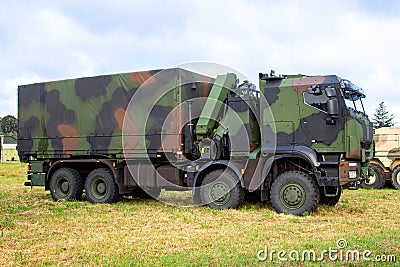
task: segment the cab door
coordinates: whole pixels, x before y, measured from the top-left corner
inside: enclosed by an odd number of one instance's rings
[[[300,115],[301,117],[300,126],[302,130],[302,134],[296,136],[296,143],[300,145],[312,146],[316,150],[323,150],[326,152],[333,151],[340,145],[344,143],[344,132],[342,122],[342,115],[339,108],[336,90],[334,87],[325,87],[317,85],[311,87],[299,96]]]

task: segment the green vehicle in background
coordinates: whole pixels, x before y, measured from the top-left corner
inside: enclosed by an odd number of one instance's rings
[[[322,76],[259,74],[259,91],[248,81],[239,82],[235,73],[225,73],[212,77],[180,68],[107,75],[18,86],[18,148],[20,160],[29,163],[27,186],[43,186],[50,191],[53,199],[81,199],[83,194],[92,203],[110,203],[125,195],[158,197],[160,190],[192,190],[194,203],[220,209],[241,207],[246,195],[256,196],[262,201],[269,200],[276,211],[299,215],[315,211],[319,204],[336,205],[344,188],[357,188],[363,180],[368,179],[369,161],[373,156],[373,127],[363,109],[361,99],[365,97],[361,88],[334,75]]]

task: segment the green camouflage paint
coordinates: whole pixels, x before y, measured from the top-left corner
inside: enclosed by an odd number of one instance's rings
[[[236,74],[230,73],[214,78],[178,68],[174,68],[74,79],[21,86],[18,90],[19,125],[18,144],[20,159],[27,162],[31,159],[56,161],[60,159],[104,158],[123,161],[133,159],[150,159],[159,164],[169,164],[167,160],[186,162],[183,152],[192,153],[197,160],[202,152],[197,150],[205,138],[227,147],[228,155],[220,153],[216,159],[240,157],[253,159],[272,156],[275,150],[282,155],[301,151],[321,173],[336,172],[340,160],[354,160],[361,163],[361,167],[367,167],[372,154],[372,127],[366,116],[347,107],[345,101],[346,94],[340,78],[334,75],[322,76],[295,75],[291,76],[260,78],[260,91],[253,90],[248,82],[238,86]],[[329,114],[328,109],[331,100],[336,100],[338,114]],[[190,123],[194,124],[189,135],[187,131]],[[188,143],[189,136],[193,139]]]
[[[262,107],[262,141],[264,145],[268,143],[268,138],[276,133],[276,150],[296,150],[296,148],[305,147],[312,148],[323,165],[322,156],[341,155],[346,159],[360,160],[363,166],[368,166],[368,161],[372,156],[373,152],[372,143],[372,126],[365,114],[358,112],[347,107],[344,98],[344,90],[341,86],[341,79],[336,76],[306,76],[298,75],[294,76],[272,77],[260,80],[260,87],[268,103]],[[330,115],[327,109],[329,99],[337,99],[338,114]],[[335,90],[335,96],[327,97],[327,90]],[[335,161],[339,162],[339,157],[335,157]],[[314,89],[316,93],[309,93]]]

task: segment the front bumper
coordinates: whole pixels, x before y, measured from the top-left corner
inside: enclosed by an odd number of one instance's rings
[[[339,165],[339,185],[345,188],[348,187],[357,187],[360,185],[361,181],[368,178],[368,167],[361,167],[361,164],[357,162],[345,161],[341,161]]]

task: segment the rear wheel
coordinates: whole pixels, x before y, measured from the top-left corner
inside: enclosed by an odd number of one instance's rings
[[[74,199],[81,199],[83,190],[83,180],[80,174],[75,169],[69,168],[62,168],[56,171],[55,171],[53,175],[51,176],[49,186],[50,190],[53,200],[57,201],[63,199],[69,200]]]
[[[112,203],[117,201],[119,197],[118,185],[114,182],[114,178],[112,174],[108,169],[104,168],[96,169],[89,173],[85,183],[86,196],[88,200],[93,203]]]
[[[400,165],[396,166],[392,174],[391,179],[392,185],[398,190],[400,190]]]
[[[283,173],[276,178],[273,183],[270,192],[270,198],[272,206],[278,213],[287,213],[295,215],[302,215],[305,213],[309,213],[314,212],[317,208],[319,201],[320,194],[315,182],[310,176],[303,172],[295,171],[289,171]]]
[[[202,183],[200,190],[201,203],[215,209],[223,209],[236,208],[240,207],[243,203],[244,199],[244,191],[240,184],[240,183],[235,174],[230,171],[224,170],[217,170],[213,171],[206,175]]]
[[[369,181],[364,181],[361,183],[361,187],[365,189],[379,189],[384,187],[385,183],[385,175],[384,171],[379,165],[372,163],[371,162],[370,166],[374,171],[375,174],[374,175],[369,177]]]

